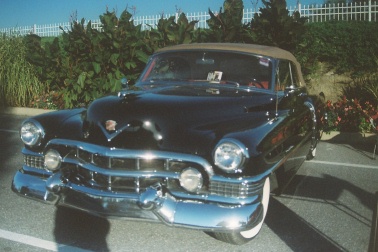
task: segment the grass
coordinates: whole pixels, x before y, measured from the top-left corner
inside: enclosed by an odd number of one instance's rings
[[[27,61],[25,56],[26,52],[26,48],[23,41],[23,37],[19,36],[16,34],[9,36],[0,33],[0,106],[5,107],[10,106],[27,107],[35,96],[44,92],[43,83],[41,83],[37,77],[35,68]]]

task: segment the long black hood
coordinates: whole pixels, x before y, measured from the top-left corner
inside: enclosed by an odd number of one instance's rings
[[[223,137],[230,133],[241,132],[259,126],[267,121],[265,114],[274,108],[274,95],[267,93],[225,88],[213,88],[198,86],[172,86],[163,88],[129,92],[106,96],[93,102],[88,108],[84,125],[88,140],[95,143],[121,148],[165,150],[189,153],[207,153]]]

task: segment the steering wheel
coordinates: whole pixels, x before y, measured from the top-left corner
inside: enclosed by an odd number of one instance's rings
[[[251,87],[255,87],[265,89],[264,85],[259,81],[256,79],[252,78],[248,80],[248,84],[247,85]]]

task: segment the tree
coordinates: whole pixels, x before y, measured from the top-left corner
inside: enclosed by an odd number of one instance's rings
[[[304,34],[306,18],[300,17],[300,13],[296,11],[291,16],[287,9],[285,0],[261,0],[266,8],[260,8],[260,13],[256,13],[250,24],[250,28],[254,39],[254,43],[276,46],[293,52],[299,42],[302,34]]]
[[[247,34],[242,23],[243,15],[243,8],[244,8],[242,0],[225,0],[223,6],[223,11],[221,7],[219,13],[214,13],[209,9],[210,18],[207,22],[209,27],[208,34],[208,42],[242,42]]]

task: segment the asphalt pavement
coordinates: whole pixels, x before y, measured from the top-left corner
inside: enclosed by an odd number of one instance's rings
[[[31,113],[48,112],[41,110],[8,112],[3,110],[0,114],[0,251],[218,251],[362,251],[368,251],[373,213],[376,206],[375,193],[378,189],[378,160],[373,158],[375,135],[347,134],[333,133],[328,135],[324,134],[318,146],[316,159],[305,162],[282,195],[271,197],[267,217],[260,234],[252,241],[240,247],[221,242],[200,231],[168,227],[160,224],[118,220],[107,220],[95,217],[76,211],[47,205],[17,196],[9,189],[13,175],[22,166],[22,156],[20,152],[22,145],[18,135],[18,129],[21,122]]]

